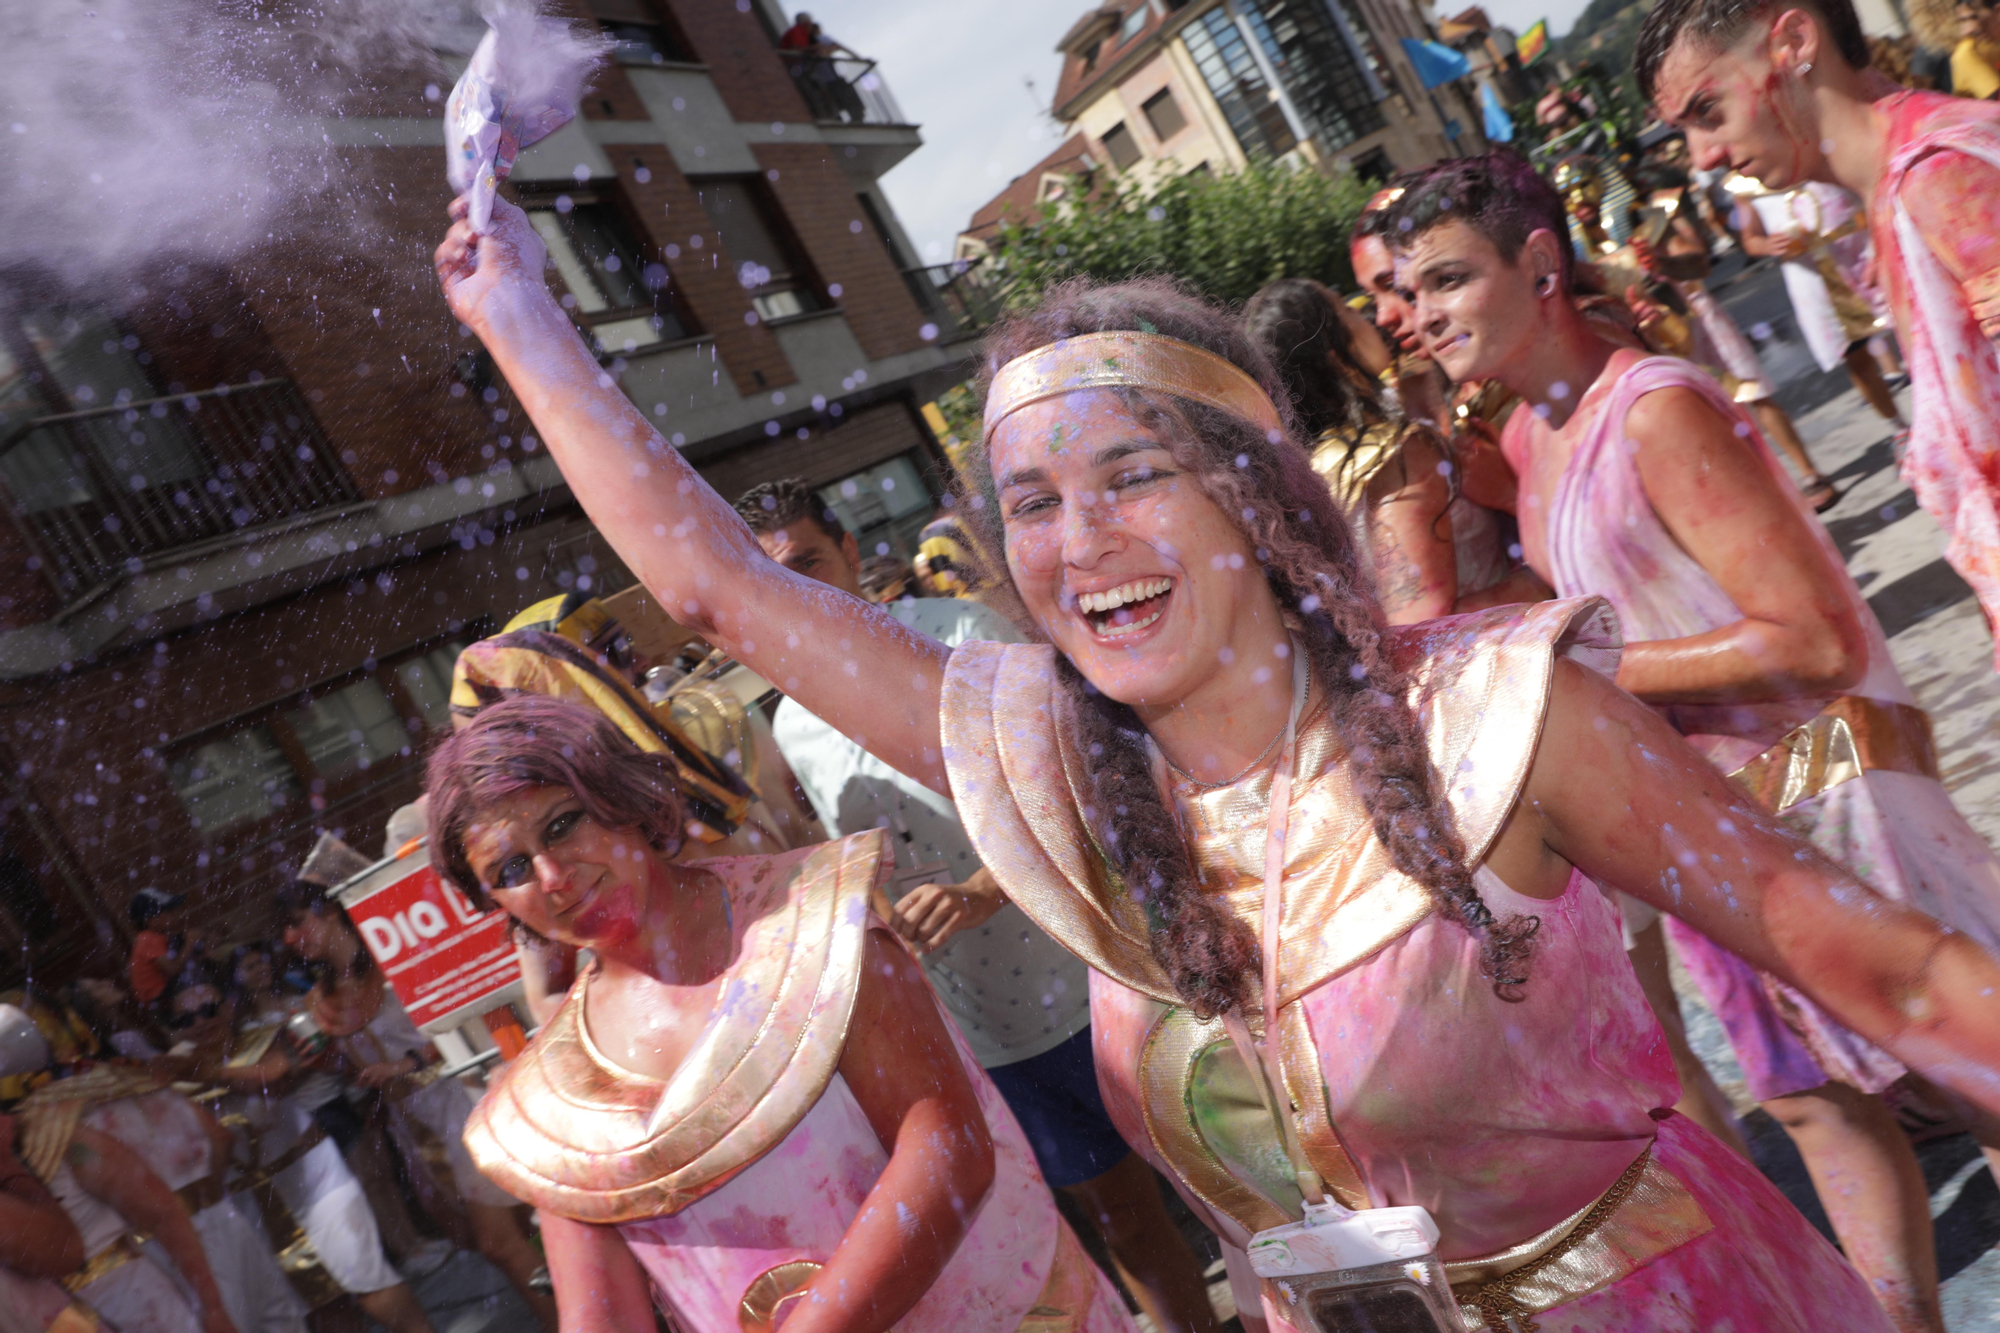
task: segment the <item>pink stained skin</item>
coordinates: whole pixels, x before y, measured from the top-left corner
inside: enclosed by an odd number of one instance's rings
[[[1792,501],[1724,417],[1693,393],[1673,388],[1644,396],[1627,419],[1648,497],[1675,537],[1733,597],[1746,618],[1703,635],[1628,644],[1618,672],[1619,684],[1650,703],[1730,703],[1824,694],[1857,682],[1865,666],[1865,640],[1836,568]],[[1511,264],[1477,230],[1452,221],[1415,237],[1402,259],[1429,350],[1454,377],[1499,379],[1534,408],[1510,421],[1505,447],[1523,488],[1517,513],[1528,563],[1549,578],[1545,523],[1549,502],[1577,443],[1594,419],[1591,406],[1641,354],[1604,341],[1564,295],[1542,280],[1558,271],[1558,238],[1538,230]]]
[[[604,1055],[629,1072],[665,1082],[679,1068],[713,1012],[734,944],[724,888],[711,872],[670,862],[634,830],[600,828],[568,789],[540,786],[499,798],[466,830],[466,859],[494,900],[520,923],[561,944],[594,950],[599,961],[583,1021]],[[839,1072],[889,1158],[852,1225],[786,1323],[806,1332],[887,1329],[921,1298],[954,1254],[994,1177],[993,1147],[983,1113],[923,974],[903,948],[871,933]],[[615,1229],[543,1215],[544,1238],[566,1328],[639,1327],[650,1318],[650,1298],[642,1269]]]
[[[1885,902],[1738,799],[1717,772],[1647,708],[1580,667],[1558,669],[1540,756],[1487,864],[1519,893],[1549,899],[1563,894],[1572,868],[1681,917],[1754,964],[1799,986],[1854,1031],[1894,1052],[1917,1043],[1938,1077],[1982,1104],[2000,1109],[2000,1036],[1985,989],[2000,986],[2000,964],[1927,918]],[[945,793],[939,709],[947,652],[873,606],[785,570],[763,554],[741,519],[659,435],[595,362],[542,281],[543,248],[517,208],[500,205],[492,232],[475,236],[460,219],[438,250],[436,264],[451,310],[484,340],[585,507],[628,565],[675,614],[880,758]],[[1006,512],[1009,569],[1032,614],[1098,689],[1148,712],[1147,724],[1175,761],[1230,773],[1250,762],[1283,724],[1289,701],[1277,603],[1242,532],[1187,478],[1148,465],[1167,451],[1106,392],[1052,399],[1048,414],[1013,413],[992,441],[995,474],[1035,500],[1033,513]],[[1111,585],[1107,572],[1168,579],[1162,619],[1121,646],[1060,600],[1062,591]],[[1677,883],[1660,870],[1687,864]]]

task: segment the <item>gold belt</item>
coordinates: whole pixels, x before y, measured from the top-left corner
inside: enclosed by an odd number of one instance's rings
[[[1097,1289],[1097,1269],[1067,1224],[1058,1217],[1056,1251],[1044,1286],[1016,1329],[1016,1333],[1078,1333],[1087,1318]],[[812,1260],[796,1260],[768,1269],[749,1285],[739,1303],[739,1326],[743,1333],[769,1333],[783,1303],[797,1298],[824,1265]]]
[[[129,1262],[141,1257],[137,1242],[130,1232],[119,1236],[112,1244],[91,1257],[78,1269],[60,1279],[60,1285],[71,1294],[75,1294]]]
[[[1729,775],[1769,812],[1776,814],[1868,771],[1890,771],[1937,779],[1940,773],[1928,715],[1913,706],[1845,695]]]
[[[1512,1327],[1531,1333],[1539,1326],[1528,1316],[1566,1303],[1623,1278],[1647,1262],[1712,1229],[1712,1222],[1683,1183],[1652,1159],[1651,1144],[1596,1201],[1541,1234],[1496,1254],[1444,1264],[1467,1326],[1505,1333]]]

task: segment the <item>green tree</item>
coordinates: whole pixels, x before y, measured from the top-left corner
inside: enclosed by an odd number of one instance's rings
[[[1355,289],[1346,246],[1354,221],[1377,185],[1349,173],[1332,179],[1314,170],[1264,163],[1228,176],[1184,175],[1169,179],[1148,193],[1128,178],[1079,201],[1043,205],[1036,221],[1005,224],[989,245],[992,256],[983,275],[1015,309],[1032,304],[1049,285],[1078,274],[1109,282],[1153,273],[1177,277],[1208,298],[1233,305],[1242,303],[1266,282],[1291,275],[1316,279],[1347,293]]]

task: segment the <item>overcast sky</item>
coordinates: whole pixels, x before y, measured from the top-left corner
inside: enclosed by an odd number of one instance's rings
[[[1061,137],[1046,113],[1060,67],[1054,44],[1078,17],[1105,0],[807,0],[807,6],[829,35],[880,64],[880,72],[906,115],[921,127],[925,145],[888,174],[882,183],[908,234],[929,264],[949,260],[954,237],[977,207],[1057,146]],[[1554,33],[1564,33],[1587,0],[1482,0],[1492,20],[1519,30],[1546,16]],[[1441,0],[1440,11],[1450,15],[1475,0]]]

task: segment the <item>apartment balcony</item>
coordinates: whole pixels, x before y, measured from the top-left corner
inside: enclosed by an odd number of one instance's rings
[[[856,150],[856,156],[871,176],[879,177],[921,146],[920,132],[907,119],[871,60],[817,56],[790,52],[780,54],[826,141]]]
[[[27,422],[0,441],[0,474],[9,518],[32,551],[30,563],[38,567],[67,605],[123,574],[136,574],[163,555],[312,513],[355,503],[360,498],[296,387],[281,379],[51,415]]]

